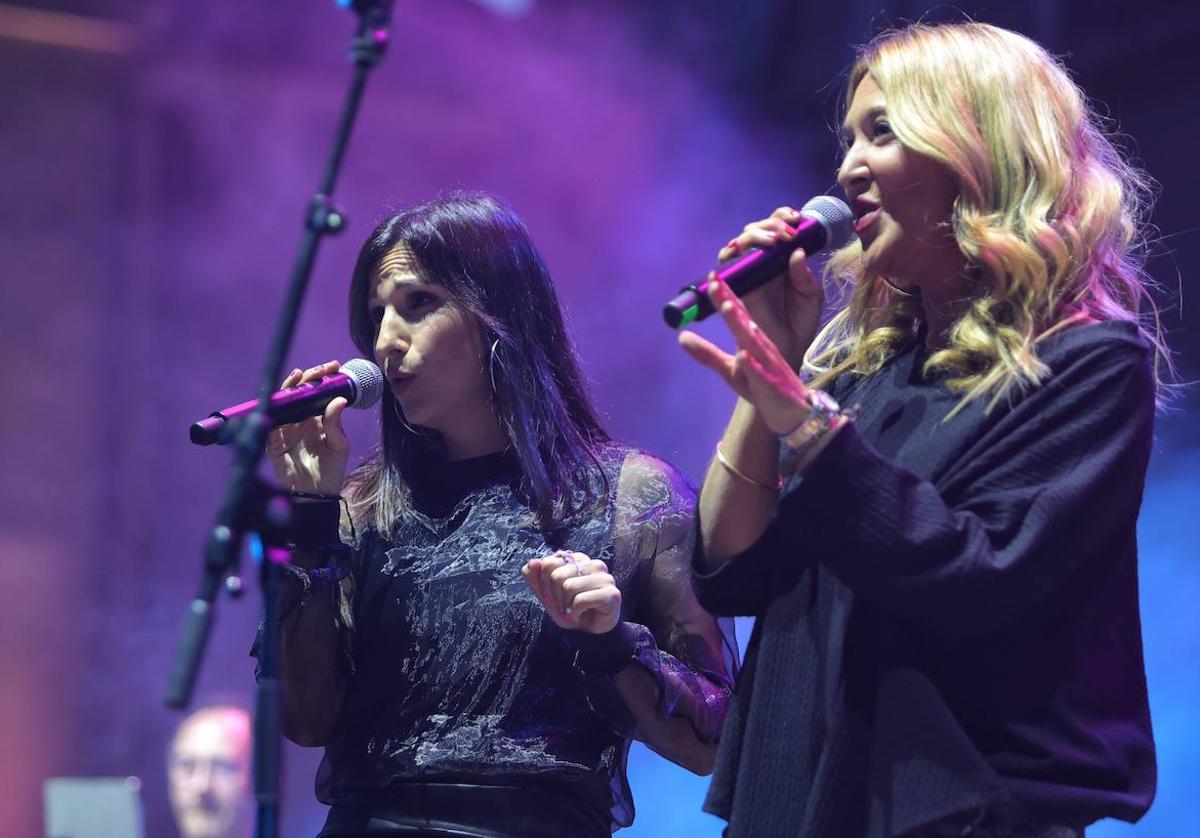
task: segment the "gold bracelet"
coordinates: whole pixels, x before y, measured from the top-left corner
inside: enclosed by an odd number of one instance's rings
[[[779,478],[777,484],[773,485],[755,479],[744,473],[734,466],[724,455],[718,442],[715,448],[717,462],[722,466],[731,474],[749,484],[768,491],[778,491],[782,489],[783,485],[783,479]]]

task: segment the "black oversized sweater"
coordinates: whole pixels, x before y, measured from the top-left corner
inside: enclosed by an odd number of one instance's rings
[[[1106,322],[1073,327],[1041,342],[1038,355],[1053,371],[1047,381],[988,411],[977,401],[946,421],[959,395],[922,372],[923,350],[917,341],[871,377],[842,376],[830,390],[843,406],[861,405],[856,423],[842,429],[801,478],[787,485],[772,523],[757,544],[711,573],[695,572],[700,601],[715,614],[758,617],[722,739],[706,810],[730,820],[729,836],[823,836],[882,838],[1004,798],[1044,821],[1081,826],[1103,817],[1137,820],[1153,798],[1155,770],[1138,613],[1135,528],[1152,437],[1155,386],[1147,347],[1130,323]]]

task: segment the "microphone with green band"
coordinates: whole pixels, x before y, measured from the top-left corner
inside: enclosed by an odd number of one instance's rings
[[[853,215],[846,203],[834,197],[822,195],[814,198],[804,205],[793,237],[766,249],[749,251],[740,258],[716,270],[717,275],[737,296],[741,297],[785,272],[791,253],[800,248],[810,255],[827,248],[839,249],[848,243],[853,232]],[[702,320],[716,311],[703,288],[708,282],[707,276],[681,290],[663,309],[664,320],[671,327],[677,329]]]

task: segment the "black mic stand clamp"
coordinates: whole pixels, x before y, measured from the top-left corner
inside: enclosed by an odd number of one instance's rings
[[[305,228],[317,234],[336,235],[343,231],[346,223],[346,217],[344,212],[333,204],[327,195],[317,194],[312,198],[305,220]]]
[[[389,31],[392,0],[338,0],[338,5],[351,8],[359,17],[360,25],[351,45],[351,59],[357,66],[372,67],[381,60],[390,38]]]

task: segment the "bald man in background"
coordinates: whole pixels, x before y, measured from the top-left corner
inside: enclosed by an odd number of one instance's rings
[[[243,838],[249,833],[250,819],[249,778],[251,743],[251,720],[246,710],[232,706],[212,706],[200,709],[188,716],[180,725],[171,743],[168,759],[169,796],[181,838]]]

